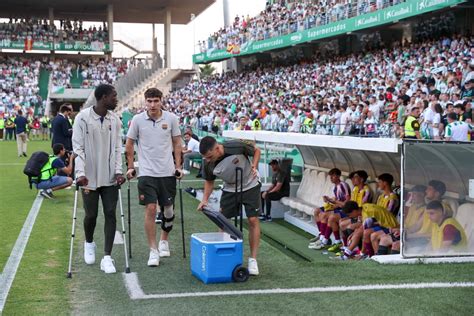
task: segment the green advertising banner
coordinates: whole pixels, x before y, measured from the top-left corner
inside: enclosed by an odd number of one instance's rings
[[[13,42],[9,40],[5,39],[0,41],[0,49],[10,49],[33,50],[45,50],[68,51],[101,51],[108,52],[110,51],[109,44],[97,41],[89,43],[78,41],[71,43],[64,43],[42,42],[27,41],[21,42]]]
[[[204,53],[197,54],[193,55],[193,63],[198,64],[207,63],[231,58],[237,56],[248,55],[290,46],[347,33],[388,23],[397,22],[398,20],[441,9],[462,3],[467,0],[407,0],[406,2],[370,13],[344,20],[278,37],[255,42],[248,42],[240,46],[232,46],[225,50],[210,50]]]

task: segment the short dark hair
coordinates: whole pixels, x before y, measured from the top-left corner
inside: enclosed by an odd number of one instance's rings
[[[95,89],[94,94],[94,95],[97,101],[101,100],[104,96],[107,96],[111,94],[115,89],[112,85],[106,84],[101,84]]]
[[[419,110],[419,107],[415,106],[416,107],[412,107],[411,112],[416,111],[414,110]]]
[[[144,94],[145,98],[145,99],[152,98],[162,98],[163,94],[159,89],[155,88],[150,88],[146,90]]]
[[[55,144],[54,144],[52,148],[53,150],[54,155],[58,155],[60,152],[60,151],[64,149],[64,145],[61,143],[57,143]]]
[[[377,178],[381,181],[387,182],[390,186],[393,184],[394,179],[392,175],[388,173],[384,173],[380,175]]]
[[[216,139],[210,136],[205,136],[200,142],[199,150],[202,156],[208,153],[217,143]]]
[[[22,115],[23,113],[21,109],[19,110],[18,111],[18,115]]]
[[[71,111],[72,107],[72,104],[68,103],[65,103],[61,105],[59,110],[61,114],[62,113],[63,113],[67,111]]]
[[[340,169],[336,168],[332,168],[334,169],[329,170],[328,174],[331,175],[341,176],[341,174],[342,174]]]
[[[445,194],[446,190],[446,186],[444,183],[444,182],[437,180],[431,180],[430,182],[429,180],[428,186],[430,186],[434,188],[440,195],[441,196],[443,196]]]
[[[354,175],[357,175],[362,178],[364,182],[366,182],[368,178],[368,175],[366,171],[364,170],[358,170],[354,172]]]
[[[357,202],[353,201],[347,201],[342,208],[342,212],[347,215],[360,208]]]
[[[457,114],[453,112],[451,112],[447,114],[447,118],[451,119],[452,120],[457,120]]]
[[[444,213],[444,207],[441,201],[437,200],[432,200],[434,201],[430,201],[426,206],[427,211],[428,209],[437,210],[441,210],[442,213]]]

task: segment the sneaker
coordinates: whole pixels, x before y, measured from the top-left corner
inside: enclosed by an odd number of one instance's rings
[[[257,260],[253,258],[249,258],[248,263],[248,270],[250,275],[259,275],[259,271],[258,267]]]
[[[27,157],[29,156],[25,153],[21,154],[25,157]]]
[[[95,242],[90,243],[84,242],[84,257],[85,263],[90,265],[95,263],[95,252],[96,246]]]
[[[322,244],[321,240],[319,239],[314,242],[309,243],[308,248],[313,249],[314,249],[313,247],[317,246],[321,244]]]
[[[314,249],[319,250],[327,248],[328,244],[322,243],[322,242],[320,243],[316,245],[315,245],[311,248],[309,249]]]
[[[196,197],[197,193],[196,190],[191,187],[189,187],[185,189],[185,192],[189,193],[191,196]]]
[[[183,175],[189,175],[190,173],[190,171],[183,169],[182,171]]]
[[[259,220],[264,221],[266,220],[266,216],[264,215],[260,215],[259,218]]]
[[[40,193],[41,196],[48,199],[53,199],[53,197],[49,195],[46,191],[47,190],[41,190]]]
[[[319,240],[319,236],[321,236],[319,234],[309,240],[309,243],[313,243]]]
[[[159,243],[159,256],[162,257],[169,257],[170,255],[169,244],[167,240],[161,240]]]
[[[54,197],[52,189],[47,189],[45,190],[46,194],[52,198],[54,198]]]
[[[100,269],[106,273],[107,274],[116,273],[116,269],[114,265],[114,260],[108,255],[109,256],[104,256],[102,260],[101,259]]]
[[[150,252],[148,261],[147,265],[150,267],[154,267],[159,266],[159,262],[160,258],[158,250],[154,249],[150,249]]]
[[[328,251],[331,252],[339,252],[339,251],[341,247],[341,243],[337,243],[333,245],[329,247],[328,246]]]
[[[265,222],[266,221],[267,222],[271,222],[272,221],[272,217],[270,216],[266,216]]]

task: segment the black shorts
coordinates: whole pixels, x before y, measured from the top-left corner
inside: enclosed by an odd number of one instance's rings
[[[143,176],[138,178],[138,185],[139,201],[140,205],[145,205],[159,202],[157,203],[161,206],[169,206],[174,204],[174,199],[176,195],[176,179],[174,176],[168,177],[155,177]]]
[[[242,203],[245,207],[246,217],[255,217],[259,216],[261,204],[261,198],[260,193],[261,185],[260,182],[257,186],[242,193]],[[223,191],[220,201],[220,206],[222,214],[227,218],[231,218],[239,215],[237,204],[236,201],[240,200],[240,192],[238,193]]]

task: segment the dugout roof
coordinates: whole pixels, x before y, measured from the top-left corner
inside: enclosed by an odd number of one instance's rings
[[[158,23],[163,24],[165,21],[165,13],[167,9],[171,9],[171,24],[187,24],[190,20],[191,14],[199,15],[208,7],[216,1],[214,0],[135,0],[131,1],[115,0],[1,0],[0,13],[0,18],[19,17],[27,17],[48,18],[48,8],[54,8],[54,19],[78,19],[84,21],[106,21],[106,17],[107,5],[112,4],[114,13],[114,22],[137,23]]]

